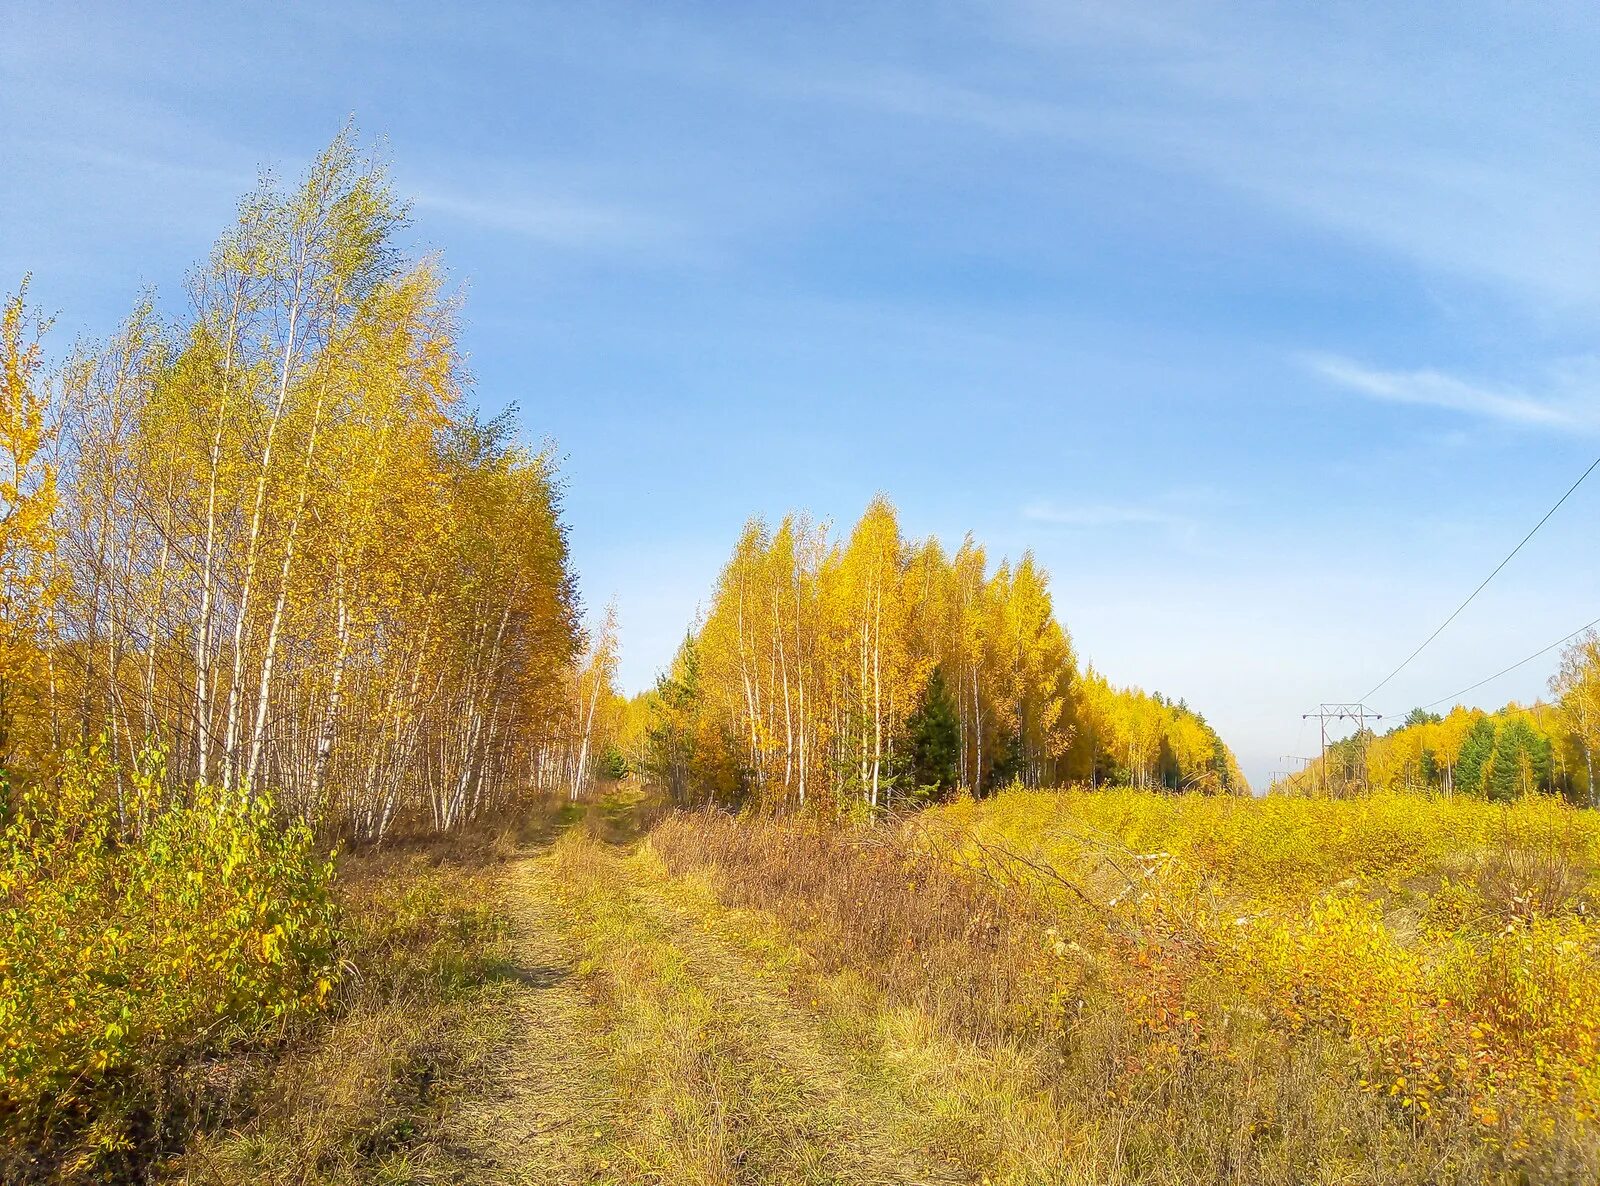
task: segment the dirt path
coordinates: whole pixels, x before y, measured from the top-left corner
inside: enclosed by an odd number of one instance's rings
[[[833,1044],[820,1020],[790,1001],[769,973],[676,905],[649,859],[575,833],[512,867],[508,887],[517,975],[512,991],[514,1026],[494,1079],[457,1108],[450,1143],[460,1180],[496,1183],[831,1184],[902,1186],[967,1180],[896,1143],[895,1096],[881,1070]]]
[[[451,1179],[489,1183],[563,1184],[605,1180],[605,1169],[594,1154],[597,1132],[603,1135],[615,1106],[600,1049],[596,1042],[595,1009],[575,971],[575,956],[552,917],[541,857],[529,857],[514,863],[508,871],[506,889],[513,964],[509,998],[511,1039],[495,1060],[493,1077],[454,1109],[450,1145]]]

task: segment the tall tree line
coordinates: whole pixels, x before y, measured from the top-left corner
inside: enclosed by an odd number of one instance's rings
[[[446,831],[571,768],[558,755],[582,743],[576,696],[583,639],[552,460],[516,444],[509,417],[484,421],[466,408],[455,304],[435,258],[408,259],[396,243],[405,215],[381,165],[363,156],[349,133],[339,136],[292,188],[265,177],[187,285],[187,313],[167,321],[143,300],[108,341],[78,346],[54,374],[43,374],[20,297],[7,306],[4,439],[15,481],[0,491],[15,540],[0,534],[5,595],[4,765],[13,776],[45,777],[62,752],[101,745],[119,765],[159,752],[175,785],[202,780],[249,794],[269,786],[285,810],[364,839],[380,838],[399,820]]]
[[[844,538],[802,515],[789,515],[774,530],[758,519],[748,523],[718,581],[708,610],[637,715],[637,761],[663,779],[680,799],[704,794],[753,800],[775,808],[859,803],[871,812],[927,793],[961,787],[980,795],[1013,779],[1035,787],[1073,781],[1110,781],[1211,790],[1244,789],[1232,756],[1205,722],[1184,706],[1112,687],[1092,671],[1080,675],[1069,636],[1055,616],[1047,575],[1029,554],[991,566],[983,548],[969,536],[951,556],[936,539],[907,541],[891,504],[880,495]]]

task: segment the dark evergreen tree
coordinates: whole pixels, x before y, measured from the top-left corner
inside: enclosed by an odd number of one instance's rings
[[[1552,749],[1549,739],[1541,735],[1522,717],[1514,717],[1498,729],[1484,781],[1484,794],[1491,800],[1503,802],[1531,793],[1548,789],[1552,762]]]
[[[1421,707],[1411,709],[1401,723],[1390,730],[1391,734],[1402,728],[1441,723],[1443,718],[1440,714],[1432,713]]]
[[[1471,795],[1482,795],[1484,791],[1484,776],[1495,747],[1496,726],[1489,718],[1482,718],[1475,723],[1463,742],[1455,770],[1455,786],[1460,793]]]
[[[957,786],[960,737],[957,709],[940,668],[936,666],[927,682],[917,709],[908,722],[911,779],[917,794],[933,798]]]
[[[1425,786],[1437,788],[1442,785],[1444,772],[1433,750],[1425,749],[1421,752],[1420,771]]]
[[[612,781],[619,781],[627,776],[629,772],[627,759],[618,746],[613,743],[608,745],[599,762],[598,771],[600,777]]]
[[[696,755],[693,726],[700,699],[700,665],[695,638],[690,633],[685,639],[669,671],[658,678],[651,720],[646,733],[646,774],[665,786],[675,803],[686,804],[690,801],[690,769]]]

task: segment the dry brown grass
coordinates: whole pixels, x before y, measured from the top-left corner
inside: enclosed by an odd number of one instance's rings
[[[1590,861],[1583,837],[1574,827],[1559,831],[1522,837],[1507,833],[1497,835],[1478,861],[1475,871],[1476,888],[1492,919],[1499,923],[1558,917],[1585,906]]]
[[[521,837],[398,852],[347,863],[340,893],[361,929],[340,1018],[275,1062],[207,1070],[234,1132],[197,1142],[183,1168],[191,1182],[744,1183],[1182,1184],[1583,1182],[1595,1179],[1596,1148],[1558,1133],[1493,1144],[1475,1115],[1441,1106],[1424,1120],[1387,1093],[1357,1087],[1365,1057],[1336,1026],[1286,1027],[1216,969],[1216,912],[1227,901],[1225,882],[1183,883],[1166,854],[1128,851],[1107,834],[1083,847],[1053,815],[1048,839],[1074,861],[968,826],[958,811],[866,829],[693,813],[665,818],[638,847],[639,813],[624,795],[560,811],[569,834],[532,856]],[[1381,892],[1413,930],[1444,925],[1429,899],[1503,930],[1569,923],[1590,890],[1571,886],[1572,843],[1524,828],[1501,843],[1450,849],[1449,881],[1436,861]]]
[[[475,1077],[509,1024],[501,1004],[507,961],[501,879],[503,860],[518,848],[514,834],[486,832],[452,841],[413,845],[343,859],[337,886],[348,929],[346,974],[334,1014],[326,1026],[295,1036],[271,1057],[208,1069],[226,1096],[218,1101],[209,1130],[196,1135],[168,1176],[206,1186],[252,1181],[287,1184],[393,1182],[416,1179],[434,1154],[429,1141],[451,1099]]]
[[[503,1180],[514,1166],[519,1183],[585,1181],[579,1109],[591,1106],[596,1090],[581,1059],[582,1003],[568,979],[571,962],[554,947],[555,932],[538,918],[550,895],[529,879],[530,855],[562,831],[575,829],[617,844],[638,836],[643,817],[633,789],[575,805],[559,798],[536,802],[516,821],[439,839],[413,840],[340,858],[336,890],[348,933],[346,972],[329,1022],[295,1035],[266,1056],[202,1069],[212,1104],[181,1159],[164,1169],[164,1177],[207,1186],[245,1181],[302,1185]]]
[[[573,834],[540,859],[540,877],[559,926],[582,957],[576,969],[588,999],[594,1057],[603,1065],[611,1085],[605,1107],[594,1109],[589,1177],[568,1179],[610,1183],[713,1184],[920,1186],[965,1180],[915,1139],[918,1120],[895,1094],[880,1060],[862,1060],[807,1007],[785,992],[785,976],[760,950],[729,939],[713,906],[693,885],[674,882],[650,849],[627,855]],[[516,1181],[556,1181],[531,1175]]]
[[[1037,899],[1025,893],[1004,893],[995,884],[963,875],[930,851],[911,848],[894,828],[842,829],[805,818],[785,823],[757,822],[709,810],[666,818],[650,835],[650,844],[674,873],[711,870],[719,897],[727,904],[773,911],[807,936],[807,947],[825,974],[847,969],[861,971],[896,1004],[914,1004],[946,1030],[973,1038],[995,1038],[1042,1030],[1051,1022],[1037,987],[1050,973],[1044,934],[1050,922]]]

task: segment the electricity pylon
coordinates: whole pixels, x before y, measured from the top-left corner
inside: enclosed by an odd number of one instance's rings
[[[1356,721],[1358,726],[1360,765],[1360,778],[1363,790],[1367,790],[1367,720],[1382,720],[1383,716],[1361,702],[1351,703],[1322,703],[1318,710],[1302,714],[1302,719],[1319,719],[1321,739],[1320,764],[1323,793],[1329,793],[1329,776],[1327,764],[1328,734],[1328,722],[1346,719]]]

